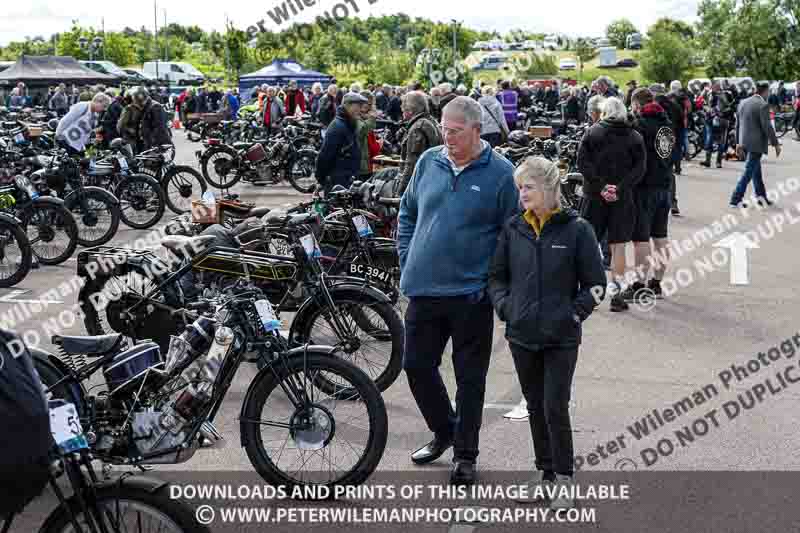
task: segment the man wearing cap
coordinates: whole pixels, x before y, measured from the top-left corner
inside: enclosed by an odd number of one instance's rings
[[[349,188],[353,177],[359,175],[361,163],[361,154],[356,134],[358,121],[361,117],[362,105],[369,101],[358,93],[347,93],[343,98],[342,105],[337,109],[335,118],[327,128],[321,149],[316,162],[316,178],[327,195],[336,184]]]

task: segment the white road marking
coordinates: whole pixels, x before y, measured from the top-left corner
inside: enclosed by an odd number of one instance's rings
[[[58,300],[29,299],[19,299],[16,297],[31,292],[29,289],[14,289],[9,293],[0,297],[0,303],[15,303],[38,304],[62,304],[65,302]]]

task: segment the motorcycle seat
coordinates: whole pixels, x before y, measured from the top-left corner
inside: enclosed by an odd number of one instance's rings
[[[183,253],[187,253],[191,256],[196,255],[212,244],[216,237],[212,235],[203,235],[190,237],[179,235],[170,235],[161,240],[161,245],[171,251],[179,255]]]
[[[51,339],[52,343],[58,346],[67,354],[84,354],[90,356],[99,356],[104,355],[118,348],[121,343],[124,336],[118,332],[113,334],[90,336],[77,336],[53,335]]]
[[[254,144],[250,142],[234,142],[233,144],[233,148],[239,150],[247,149],[248,148]]]
[[[271,211],[271,209],[267,207],[262,206],[260,207],[255,207],[250,210],[249,215],[249,216],[256,217],[262,217],[267,214]]]

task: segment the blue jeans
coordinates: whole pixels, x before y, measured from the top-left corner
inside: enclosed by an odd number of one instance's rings
[[[704,149],[709,154],[713,152],[714,142],[713,127],[711,123],[706,123],[705,128],[705,145]],[[727,148],[727,131],[722,133],[721,134],[722,138],[717,146],[717,151],[721,159],[724,154]]]
[[[745,170],[736,187],[731,198],[731,204],[737,204],[741,202],[746,192],[751,179],[754,185],[756,196],[762,198],[766,198],[766,191],[762,176],[761,159],[763,154],[749,152],[745,164]]]

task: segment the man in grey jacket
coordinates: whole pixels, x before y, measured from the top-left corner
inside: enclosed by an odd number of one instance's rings
[[[736,148],[738,154],[747,153],[744,173],[740,179],[731,197],[730,207],[748,207],[742,200],[752,179],[754,184],[756,200],[761,206],[772,205],[772,201],[768,200],[762,176],[761,163],[761,157],[767,153],[769,144],[775,147],[776,157],[780,156],[781,148],[770,120],[770,112],[766,98],[769,92],[769,83],[757,83],[756,93],[740,103],[737,113],[738,135],[739,143]]]

